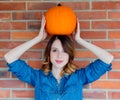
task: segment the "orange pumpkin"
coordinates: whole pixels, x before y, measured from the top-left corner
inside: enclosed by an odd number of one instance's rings
[[[48,10],[45,14],[46,22],[46,31],[51,35],[56,35],[54,34],[59,35],[68,35],[72,33],[75,29],[76,25],[76,16],[73,10],[70,8],[66,6],[60,5],[60,4],[56,6],[49,9]]]

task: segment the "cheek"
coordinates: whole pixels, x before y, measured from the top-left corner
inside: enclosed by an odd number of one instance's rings
[[[53,62],[56,56],[55,54],[51,52],[50,55],[50,61]]]
[[[56,54],[51,52],[50,54],[50,58],[54,58],[56,55]]]
[[[69,56],[70,55],[66,54],[65,53],[64,58],[66,61],[67,63],[69,60]]]

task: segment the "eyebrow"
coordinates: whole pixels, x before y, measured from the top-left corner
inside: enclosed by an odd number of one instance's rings
[[[56,47],[51,47],[51,49],[55,49],[60,50]],[[64,49],[61,50],[64,51]]]
[[[51,47],[51,49],[59,49],[56,47]]]

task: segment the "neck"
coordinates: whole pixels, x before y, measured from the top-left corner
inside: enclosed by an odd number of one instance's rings
[[[62,70],[62,68],[57,68],[53,66],[52,68],[52,72],[54,76],[58,81],[59,82],[61,78],[60,74]]]

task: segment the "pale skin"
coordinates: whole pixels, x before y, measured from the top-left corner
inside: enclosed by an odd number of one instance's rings
[[[58,81],[59,84],[61,78],[60,73],[65,65],[67,64],[69,60],[69,56],[68,53],[65,52],[62,45],[60,40],[58,39],[57,39],[53,42],[50,52],[50,60],[52,64],[52,72],[55,77]]]
[[[44,40],[45,38],[46,40],[47,34],[45,30],[45,25],[46,21],[44,15],[42,18],[41,27],[38,35],[34,38],[33,39],[26,42],[14,48],[8,52],[6,53],[4,57],[7,62],[10,63],[14,62],[14,61],[19,59],[23,53],[24,53],[33,46],[38,43]],[[73,34],[74,36],[75,41],[79,44],[83,46],[89,50],[100,59],[104,62],[108,64],[110,64],[113,60],[114,58],[110,53],[99,47],[86,41],[80,37],[80,25],[78,19],[77,22],[77,28],[75,33]],[[61,78],[60,73],[62,69],[62,68],[53,67],[52,70],[54,76],[58,81],[59,82]],[[61,52],[64,52],[60,50],[63,48],[62,47],[61,45],[61,48],[59,48],[57,49]],[[55,66],[54,63],[53,65]]]

